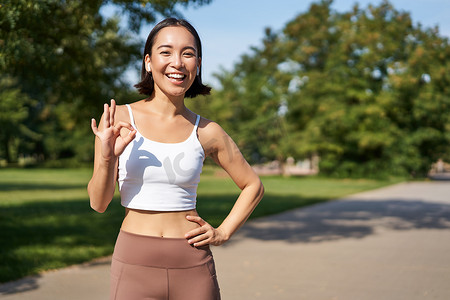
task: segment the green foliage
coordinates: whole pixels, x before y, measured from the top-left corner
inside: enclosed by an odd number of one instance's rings
[[[76,1],[48,0],[39,1],[29,0],[5,0],[0,3],[0,73],[16,83],[16,91],[35,101],[33,105],[28,104],[24,97],[16,98],[27,111],[26,120],[20,123],[38,133],[34,139],[24,140],[23,134],[15,137],[17,146],[28,143],[27,147],[14,146],[24,155],[33,155],[47,160],[68,159],[83,162],[91,161],[93,156],[92,149],[93,138],[89,126],[89,120],[93,117],[99,118],[102,111],[102,104],[114,97],[120,102],[129,100],[133,95],[130,85],[122,75],[141,58],[140,53],[143,43],[137,36],[137,32],[143,24],[155,21],[157,15],[178,14],[174,4],[187,5],[200,5],[209,3],[209,0],[165,0],[161,1],[101,0],[80,0]],[[120,19],[117,15],[106,19],[99,10],[106,5],[113,5],[121,15],[128,16],[130,28],[120,28]],[[4,149],[0,156],[12,162],[18,154],[7,154]]]
[[[282,31],[276,34],[267,29],[262,47],[253,49],[251,54],[244,55],[231,72],[217,75],[223,87],[212,96],[211,103],[223,103],[225,125],[231,128],[237,143],[267,159],[284,159],[289,156],[306,158],[317,153],[320,157],[320,171],[325,174],[343,177],[352,176],[425,175],[433,161],[439,158],[450,160],[450,46],[447,38],[440,36],[437,28],[424,29],[419,25],[414,25],[408,13],[395,10],[388,1],[362,9],[355,5],[351,12],[339,13],[330,8],[332,1],[325,0],[312,4],[307,12],[301,14],[287,24]]]
[[[40,136],[29,128],[26,121],[29,115],[29,110],[35,105],[35,101],[29,98],[26,94],[22,93],[16,82],[12,78],[3,76],[4,77],[0,77],[0,128],[2,129],[0,132],[0,156],[5,157],[7,161],[14,162],[18,162],[18,153],[26,149],[28,145],[26,141],[39,139]]]
[[[111,2],[115,4],[121,11],[125,12],[128,18],[128,27],[136,33],[142,25],[142,21],[148,23],[152,23],[156,21],[155,16],[157,15],[181,17],[182,16],[176,9],[176,5],[180,5],[186,7],[191,6],[198,7],[202,5],[209,4],[212,0],[160,0],[156,1],[148,0],[142,0],[138,1],[132,0],[112,0]]]

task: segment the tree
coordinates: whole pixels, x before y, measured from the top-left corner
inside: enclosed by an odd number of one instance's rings
[[[437,28],[423,29],[420,25],[414,25],[408,13],[395,10],[388,1],[362,9],[356,4],[350,12],[341,13],[331,10],[331,0],[323,0],[310,6],[309,10],[288,23],[280,34],[266,33],[261,49],[254,49],[251,55],[243,56],[230,77],[220,77],[223,88],[217,95],[226,95],[230,81],[234,81],[234,97],[223,96],[232,108],[235,104],[248,114],[235,114],[235,132],[248,131],[252,133],[264,132],[263,136],[255,135],[256,139],[265,144],[256,150],[269,158],[293,156],[301,159],[319,153],[321,172],[337,176],[375,176],[415,174],[425,175],[432,162],[440,158],[450,158],[450,92],[449,88],[450,48],[447,38],[440,36]],[[277,134],[273,135],[275,124],[280,124]]]
[[[175,4],[188,5],[201,5],[211,2],[207,0],[167,0],[163,1],[99,0],[85,0],[73,1],[51,0],[40,1],[26,0],[4,0],[0,5],[0,72],[16,81],[21,93],[38,102],[30,108],[27,121],[33,129],[41,134],[39,140],[29,141],[35,145],[27,150],[31,153],[39,153],[50,159],[74,158],[78,161],[90,161],[92,157],[92,138],[87,120],[100,115],[103,103],[114,97],[121,98],[131,93],[129,85],[122,75],[129,66],[140,58],[140,52],[143,42],[135,36],[142,24],[154,21],[157,15],[177,14]],[[106,19],[99,12],[104,5],[114,5],[129,18],[130,30],[119,26],[120,20],[118,16]]]
[[[26,95],[22,93],[18,87],[16,82],[8,77],[2,77],[0,80],[0,128],[2,129],[0,132],[0,140],[1,148],[4,154],[5,159],[9,162],[17,162],[19,151],[27,146],[21,142],[27,138],[32,139],[38,139],[39,135],[32,131],[26,124],[26,120],[29,115],[29,109],[36,103]]]

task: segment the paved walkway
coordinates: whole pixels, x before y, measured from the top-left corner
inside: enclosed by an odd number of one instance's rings
[[[450,299],[450,181],[405,183],[356,195],[343,199],[248,222],[227,245],[213,248],[223,300],[255,299],[270,300],[278,299],[349,300]],[[95,262],[48,273],[0,286],[0,299],[8,300],[25,299],[29,300],[82,299],[107,300],[108,286],[109,258]]]

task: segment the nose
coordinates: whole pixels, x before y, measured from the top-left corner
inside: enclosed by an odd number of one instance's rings
[[[180,54],[176,54],[171,57],[173,57],[172,64],[173,67],[178,69],[182,67],[183,65],[182,56]]]

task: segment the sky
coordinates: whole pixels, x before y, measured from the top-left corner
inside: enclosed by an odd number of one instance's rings
[[[311,3],[318,1],[309,0],[213,0],[210,4],[195,8],[179,9],[183,15],[196,29],[201,37],[203,49],[202,68],[202,74],[203,82],[214,86],[218,84],[213,75],[223,68],[230,71],[243,53],[250,53],[250,46],[260,46],[266,26],[276,32],[281,31],[285,24],[294,18],[299,14],[307,11]],[[433,27],[438,26],[441,35],[450,37],[450,0],[389,0],[396,10],[409,12],[415,25],[420,22],[423,27]],[[332,8],[340,12],[350,11],[356,1],[363,9],[370,4],[379,5],[383,0],[333,0]],[[149,25],[142,28],[140,35],[144,41],[153,26]]]

